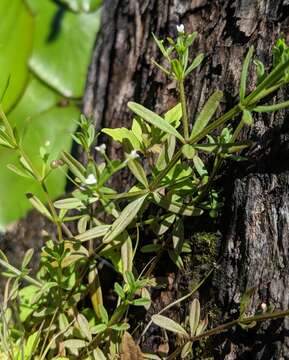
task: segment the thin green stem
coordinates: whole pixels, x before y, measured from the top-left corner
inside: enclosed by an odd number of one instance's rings
[[[187,109],[186,98],[184,86],[184,81],[182,78],[179,82],[179,91],[181,104],[182,110],[182,115],[183,131],[184,137],[187,142],[189,139],[189,123]]]
[[[17,143],[15,137],[13,130],[8,120],[1,104],[0,105],[0,117],[1,117],[4,124],[6,130],[9,136],[13,141],[15,145],[15,147]]]
[[[190,144],[195,144],[202,140],[205,136],[221,126],[238,115],[241,111],[239,104],[238,104],[233,107],[233,108],[223,115],[221,117],[210,124],[202,131],[190,140]]]
[[[237,319],[221,325],[216,327],[201,334],[196,336],[193,336],[189,339],[193,342],[200,340],[203,338],[218,334],[222,332],[227,331],[231,328],[237,325],[243,324],[245,325],[249,324],[253,322],[260,322],[286,317],[284,316],[289,316],[289,310],[285,310],[287,311],[277,311],[273,313],[268,313],[260,315],[257,315],[241,319]]]
[[[212,174],[211,174],[207,184],[205,186],[200,195],[195,199],[195,203],[200,203],[200,202],[205,196],[209,191],[211,187],[215,177],[218,171],[222,165],[225,159],[217,155],[213,169]],[[238,125],[233,134],[230,140],[232,143],[236,140],[239,135],[241,131],[244,126],[244,122],[245,121],[241,120]]]
[[[194,289],[187,294],[185,295],[181,298],[176,300],[165,307],[157,313],[159,315],[163,313],[172,307],[185,300],[192,296],[204,283],[209,277],[212,273],[214,271],[215,267],[212,267],[211,269],[204,277],[194,288]],[[151,326],[153,322],[151,319],[143,331],[138,340],[137,343],[140,343],[141,339],[145,334],[150,326]]]
[[[41,181],[41,186],[46,198],[46,200],[50,209],[55,225],[56,224],[58,235],[58,239],[60,242],[63,241],[62,230],[62,225],[60,220],[56,212],[53,202],[50,197],[49,194],[48,190],[44,181]]]
[[[44,194],[51,213],[53,220],[57,227],[58,237],[59,241],[63,241],[61,226],[61,221],[60,221],[55,209],[52,201],[49,195],[49,193],[45,182],[42,177],[34,166],[34,165],[29,157],[26,153],[22,148],[21,146],[18,146],[18,151],[23,158],[27,163],[31,169],[35,177],[35,178],[40,185]]]
[[[0,265],[1,265],[6,268],[6,269],[10,271],[17,276],[21,276],[22,277],[31,284],[32,284],[40,288],[42,288],[43,284],[35,279],[27,275],[25,275],[23,276],[22,272],[10,264],[5,261],[1,259],[0,260]]]
[[[148,190],[141,190],[139,191],[135,191],[122,193],[114,194],[106,194],[104,195],[106,199],[113,200],[125,199],[138,196],[144,195],[148,193]]]
[[[173,156],[172,158],[166,167],[166,168],[161,171],[153,181],[150,186],[151,191],[153,191],[157,189],[158,188],[161,181],[171,169],[177,162],[181,156],[182,154],[182,149],[179,149]]]

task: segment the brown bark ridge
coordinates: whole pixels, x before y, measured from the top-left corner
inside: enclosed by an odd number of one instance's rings
[[[159,37],[176,34],[176,24],[183,23],[188,31],[199,31],[199,37],[194,50],[206,53],[204,64],[187,80],[188,107],[193,118],[210,94],[217,89],[223,90],[225,94],[224,109],[232,105],[237,97],[241,66],[249,45],[254,44],[257,56],[266,64],[270,64],[269,51],[280,33],[288,34],[289,18],[289,0],[218,0],[214,1],[202,0],[106,0],[104,4],[102,24],[93,55],[87,82],[84,111],[93,118],[97,129],[104,127],[118,127],[130,125],[132,116],[127,107],[127,101],[134,100],[161,113],[175,104],[176,91],[174,82],[168,80],[149,63],[151,58],[160,59],[160,54],[151,36],[152,31]],[[256,288],[251,307],[253,313],[262,302],[284,309],[289,307],[288,283],[289,279],[288,238],[289,219],[288,214],[289,187],[288,144],[288,112],[283,111],[276,114],[255,116],[254,126],[243,133],[243,137],[248,136],[257,143],[249,155],[252,159],[251,165],[238,172],[232,172],[227,179],[226,190],[231,191],[223,216],[223,237],[221,247],[222,263],[214,279],[217,301],[225,317],[235,316],[241,295],[247,288]],[[217,359],[289,359],[289,324],[287,319],[280,322],[269,324],[266,332],[264,326],[257,333],[253,329],[247,333],[234,331],[219,340],[216,355]],[[110,155],[120,157],[119,149],[114,146],[110,148]],[[287,97],[284,91],[270,101]]]

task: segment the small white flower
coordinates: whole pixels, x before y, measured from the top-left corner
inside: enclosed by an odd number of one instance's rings
[[[48,139],[45,143],[45,146],[48,147],[52,144],[51,143]]]
[[[176,26],[178,33],[184,33],[185,31],[184,25],[182,24]]]
[[[106,149],[106,144],[102,143],[104,144],[98,145],[100,146],[95,146],[95,150],[101,153],[102,154],[104,154]]]
[[[132,150],[130,154],[128,156],[129,159],[134,159],[139,158],[139,155],[136,150]]]
[[[131,160],[133,160],[140,157],[136,150],[132,150],[126,157],[125,163],[126,163]]]
[[[261,306],[261,308],[264,313],[267,309],[267,307],[266,303],[261,303],[260,308]]]
[[[94,175],[95,174],[89,174],[87,178],[85,180],[85,184],[88,185],[93,185],[97,183],[97,181]]]

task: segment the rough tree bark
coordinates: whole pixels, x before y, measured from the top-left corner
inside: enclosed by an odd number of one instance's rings
[[[214,1],[206,0],[105,0],[101,30],[96,43],[88,78],[84,109],[86,114],[93,117],[96,128],[128,126],[132,118],[126,105],[129,100],[137,101],[161,113],[175,104],[176,94],[175,84],[166,80],[150,63],[151,58],[160,59],[160,54],[152,39],[151,33],[161,36],[175,33],[177,24],[184,23],[187,31],[199,31],[199,37],[194,49],[207,55],[203,66],[194,73],[186,85],[189,101],[188,105],[192,119],[210,94],[217,88],[225,92],[224,109],[230,106],[237,97],[241,65],[249,45],[255,44],[257,56],[266,63],[270,63],[268,56],[271,46],[281,32],[287,33],[289,24],[289,0],[218,0]],[[289,278],[288,240],[289,220],[288,205],[289,171],[287,159],[288,152],[288,137],[287,112],[283,111],[271,116],[257,116],[253,127],[243,132],[244,137],[250,136],[257,144],[249,155],[253,161],[240,171],[230,172],[225,187],[227,199],[223,217],[221,252],[222,258],[220,269],[215,275],[216,299],[222,311],[222,315],[234,316],[241,294],[250,287],[256,287],[251,309],[253,313],[261,302],[272,303],[278,308],[289,308],[288,282]],[[233,332],[220,337],[216,350],[216,359],[289,359],[288,319],[262,328],[258,333]],[[119,156],[119,148],[110,146],[110,156]],[[278,99],[284,98],[286,93],[279,93]]]

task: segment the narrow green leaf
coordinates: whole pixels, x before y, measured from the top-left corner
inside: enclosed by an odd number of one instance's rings
[[[85,255],[81,254],[74,254],[66,256],[65,257],[61,263],[61,268],[63,269],[75,263],[79,260],[81,259],[85,259],[86,257]]]
[[[200,318],[200,311],[201,311],[200,307],[200,303],[198,299],[194,299],[191,305],[189,319],[190,326],[190,330],[191,336],[194,336],[197,328],[199,324]]]
[[[163,170],[165,168],[172,158],[174,154],[176,145],[176,140],[175,136],[171,135],[170,135],[167,140],[163,145],[161,151],[157,160],[156,167],[159,171]]]
[[[253,111],[258,112],[272,112],[287,108],[289,107],[289,100],[281,103],[270,105],[266,105],[258,106],[253,109]]]
[[[29,192],[26,196],[35,209],[39,211],[40,213],[49,219],[52,220],[52,217],[50,213],[44,204],[34,195],[30,193]]]
[[[182,251],[184,240],[184,223],[182,218],[178,218],[175,224],[173,229],[172,234],[173,247],[177,254],[180,254]]]
[[[150,304],[151,300],[148,298],[143,298],[145,297],[137,299],[136,299],[132,301],[132,305],[137,306],[145,306],[149,304]]]
[[[149,244],[144,246],[139,250],[143,253],[146,253],[157,252],[162,249],[162,246],[159,244]]]
[[[184,138],[182,136],[176,129],[160,116],[148,109],[139,104],[133,102],[129,102],[128,107],[136,114],[142,118],[149,123],[169,134],[176,136],[180,141],[184,142]]]
[[[132,173],[141,184],[146,188],[150,187],[149,186],[146,174],[139,160],[137,159],[129,159],[129,154],[126,154],[126,157],[128,161],[127,165]]]
[[[251,112],[245,109],[244,111],[243,109],[242,117],[242,121],[247,125],[251,126],[253,123],[253,118]]]
[[[25,171],[20,169],[14,165],[12,164],[8,164],[7,167],[9,170],[15,173],[19,176],[26,178],[30,178],[29,179],[33,178],[33,177],[30,173],[26,172]]]
[[[77,224],[77,229],[79,234],[81,234],[85,232],[87,228],[88,224],[90,220],[90,216],[86,214],[87,215],[83,215],[79,220]]]
[[[283,63],[278,64],[271,72],[257,87],[251,94],[247,96],[246,101],[247,104],[254,100],[254,99],[259,96],[264,89],[269,89],[271,86],[276,85],[277,82],[284,76],[284,72],[288,69],[289,63],[289,59]]]
[[[70,340],[65,340],[63,343],[64,347],[71,350],[77,350],[86,347],[89,343],[87,341],[78,339],[68,339]]]
[[[101,319],[104,324],[108,324],[109,320],[109,317],[107,312],[105,308],[102,304],[100,304],[99,309]]]
[[[248,74],[249,67],[251,62],[254,50],[254,48],[255,47],[251,46],[246,56],[243,64],[240,82],[240,98],[241,102],[243,101],[246,95],[246,86],[247,82]]]
[[[65,314],[66,313],[60,313],[58,319],[59,327],[60,331],[62,331],[66,329],[68,327],[69,323],[69,322]]]
[[[107,329],[107,325],[105,324],[100,324],[96,325],[91,328],[91,332],[94,334],[98,334],[103,332]]]
[[[198,326],[196,330],[195,336],[197,336],[203,333],[207,327],[208,323],[208,318],[206,317],[205,319],[200,321]]]
[[[199,156],[196,155],[195,157],[194,155],[193,162],[198,173],[201,177],[207,176],[208,174],[207,170],[206,169],[205,165],[202,160],[201,160]]]
[[[123,210],[119,216],[114,222],[111,227],[110,231],[104,236],[103,241],[104,243],[108,243],[112,241],[113,240],[125,230],[129,224],[133,221],[140,210],[147,196],[147,194],[143,196],[136,199],[127,205]]]
[[[163,44],[163,40],[156,39],[158,38],[153,34],[152,34],[154,39],[160,50],[166,59],[167,58],[169,60],[170,60],[169,56]]]
[[[0,248],[0,259],[4,260],[4,262],[9,263],[9,260],[8,259],[2,250]]]
[[[121,286],[117,283],[114,284],[114,289],[117,294],[121,299],[125,299],[125,293]]]
[[[27,267],[32,258],[34,253],[34,249],[32,248],[31,248],[27,250],[23,258],[21,268],[24,269]]]
[[[197,118],[193,126],[193,128],[190,136],[190,140],[192,139],[204,129],[216,111],[223,96],[223,93],[220,91],[215,91],[211,96],[205,104],[203,108]]]
[[[171,319],[162,315],[153,315],[151,319],[152,319],[153,323],[159,326],[160,327],[173,332],[176,333],[180,334],[186,337],[189,337],[188,333],[185,330],[182,326]]]
[[[25,346],[24,358],[27,360],[33,359],[33,356],[36,350],[40,340],[41,333],[41,329],[38,330],[28,337],[28,338],[27,342]]]
[[[169,256],[173,262],[180,270],[184,269],[184,264],[182,259],[180,255],[174,250],[169,250],[168,252]]]
[[[135,289],[135,279],[133,273],[131,271],[127,271],[126,273],[125,271],[124,278],[125,282],[127,283],[130,289],[130,290]]]
[[[180,214],[184,216],[199,216],[203,213],[203,209],[196,208],[193,206],[186,205],[179,203],[173,202],[169,199],[164,197],[157,193],[153,193],[153,197],[156,204],[162,207],[167,210],[177,214]]]
[[[241,298],[240,305],[240,317],[241,317],[245,314],[249,307],[252,300],[252,298],[256,289],[253,287],[254,288],[250,288],[245,291]]]
[[[0,131],[0,135],[1,145],[9,148],[15,148],[15,146],[14,142],[11,138],[5,131],[1,130]]]
[[[133,248],[131,239],[127,232],[125,232],[127,235],[127,239],[122,243],[121,248],[121,254],[122,266],[122,270],[123,274],[127,271],[132,271],[133,265]]]
[[[30,173],[34,175],[34,172],[30,165],[26,160],[24,157],[20,156],[19,159],[19,160],[21,164],[24,168],[26,170]]]
[[[104,128],[100,131],[108,135],[114,140],[118,142],[122,143],[124,139],[130,140],[129,141],[134,150],[141,150],[141,146],[140,142],[137,137],[136,137],[132,131],[124,127],[120,128]]]
[[[74,157],[67,152],[63,151],[61,154],[61,157],[62,159],[69,168],[74,175],[80,180],[84,183],[85,183],[85,169],[81,163],[77,161]]]
[[[164,114],[164,118],[167,122],[171,123],[175,123],[177,127],[178,126],[182,117],[182,108],[181,103],[178,103],[178,104]]]
[[[82,202],[81,201],[81,200],[74,198],[68,198],[64,199],[58,200],[54,202],[54,206],[59,209],[67,209],[65,210],[72,209],[76,209],[79,207],[84,207]]]
[[[184,144],[182,148],[182,152],[185,157],[185,158],[189,159],[193,159],[193,158],[195,155],[195,150],[193,146],[188,144]]]
[[[183,68],[181,64],[178,60],[179,59],[173,59],[171,62],[171,64],[172,70],[175,75],[176,79],[181,80],[183,77]]]
[[[192,64],[188,67],[185,73],[185,76],[189,75],[192,71],[200,65],[204,58],[204,54],[200,53],[202,54],[197,55],[197,57],[193,60]]]
[[[158,63],[153,59],[152,58],[151,62],[167,75],[170,75],[170,72],[168,70]]]
[[[82,242],[97,238],[101,237],[108,233],[109,229],[110,229],[111,225],[99,225],[76,236],[74,238]]]
[[[175,214],[170,214],[166,216],[159,222],[156,220],[151,226],[151,227],[155,234],[159,236],[162,235],[168,230],[175,220],[176,216]]]
[[[188,357],[188,356],[192,351],[192,341],[191,343],[190,341],[186,343],[183,347],[181,353],[181,359],[184,359]]]
[[[112,329],[116,331],[125,331],[129,329],[130,327],[131,326],[127,323],[123,323],[121,324],[115,324],[110,326],[110,329]]]
[[[59,209],[65,209],[65,210],[81,208],[85,208],[85,207],[82,201],[76,198],[68,198],[64,199],[58,200],[54,202],[54,206]],[[97,201],[99,199],[95,197],[89,199],[89,204],[91,204]]]
[[[238,152],[252,145],[252,143],[248,141],[244,141],[246,142],[234,143],[224,143],[202,144],[192,145],[195,149],[209,153],[218,152],[220,151],[223,152],[231,153]],[[201,163],[197,160],[195,161],[198,162],[198,167],[199,165],[201,170],[202,166]]]
[[[262,82],[260,81],[263,81],[266,75],[265,70],[264,64],[259,60],[257,59],[253,61],[256,66],[257,80],[258,85],[260,83]]]
[[[101,360],[106,360],[106,358],[104,354],[100,348],[98,347],[93,351],[94,359]]]
[[[90,327],[88,321],[85,316],[79,313],[78,314],[76,318],[77,323],[80,329],[80,330],[85,337],[90,341],[92,340],[92,335],[90,329]]]

